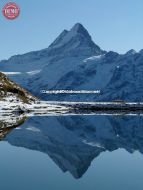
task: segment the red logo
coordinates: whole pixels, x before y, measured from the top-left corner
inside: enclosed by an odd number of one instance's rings
[[[9,3],[8,3],[4,6],[2,11],[4,16],[8,19],[12,20],[16,19],[19,15],[20,13],[20,9],[18,5],[15,3],[11,2]]]

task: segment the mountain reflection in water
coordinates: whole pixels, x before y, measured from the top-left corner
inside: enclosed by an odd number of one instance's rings
[[[26,120],[26,117],[17,117],[16,120],[4,121],[0,120],[0,139],[9,142],[12,146],[24,147],[28,149],[35,150],[45,153],[56,163],[63,172],[69,171],[73,176],[75,178],[81,178],[82,176],[87,170],[91,163],[93,159],[99,156],[101,152],[108,151],[113,151],[117,149],[122,148],[131,153],[132,153],[136,150],[143,154],[143,117],[138,116],[134,117],[128,116],[97,116],[95,115],[83,116],[64,116],[36,117],[32,117]]]

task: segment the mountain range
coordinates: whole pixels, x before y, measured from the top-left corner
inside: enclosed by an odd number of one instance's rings
[[[9,76],[14,81],[18,83],[25,88],[38,97],[44,100],[59,100],[82,101],[112,101],[116,100],[133,101],[143,101],[142,93],[143,95],[143,50],[136,52],[133,49],[124,54],[120,54],[116,52],[103,50],[97,45],[93,41],[87,30],[86,30],[82,24],[77,23],[69,30],[64,30],[48,48],[39,51],[35,51],[21,55],[12,56],[10,59],[1,61],[0,64],[0,70]],[[57,95],[53,96],[41,93],[41,90],[100,90],[102,93],[95,95],[96,94],[86,95],[88,94],[80,95]]]

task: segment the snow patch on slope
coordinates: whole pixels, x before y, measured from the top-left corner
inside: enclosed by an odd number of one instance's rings
[[[98,60],[104,57],[104,53],[103,55],[94,56],[84,59],[83,62],[85,63],[89,61],[91,61]]]

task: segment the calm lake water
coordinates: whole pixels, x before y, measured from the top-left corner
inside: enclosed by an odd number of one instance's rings
[[[139,116],[88,116],[65,116],[33,117],[25,119],[24,123],[10,131],[8,130],[1,130],[0,155],[0,189],[5,190],[59,190],[63,189],[74,190],[108,190],[143,190],[143,179],[142,181],[143,172],[143,117]]]

